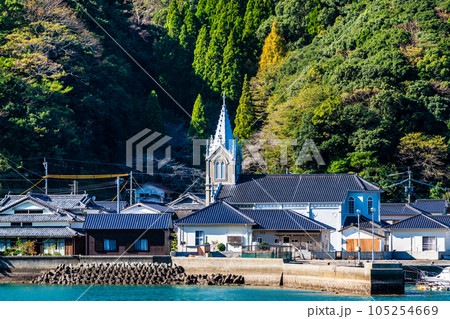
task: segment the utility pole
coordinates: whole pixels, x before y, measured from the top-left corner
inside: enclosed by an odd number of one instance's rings
[[[116,210],[119,215],[120,211],[120,177],[118,177],[116,178],[117,190],[117,195],[116,200],[117,206]]]
[[[408,167],[408,204],[410,204],[411,196],[411,177],[412,173],[409,166]]]
[[[47,179],[48,173],[48,164],[45,157],[44,156],[44,160],[43,165],[45,169],[45,194],[48,195],[48,177]]]
[[[78,192],[78,184],[77,180],[74,180],[73,183],[73,192],[75,196]]]
[[[133,205],[133,190],[134,192],[133,187],[133,174],[131,170],[130,175],[130,187],[129,192],[130,192],[129,196],[130,194],[129,204],[130,206]]]

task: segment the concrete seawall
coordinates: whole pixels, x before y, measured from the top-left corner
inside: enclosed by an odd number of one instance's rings
[[[172,262],[183,267],[187,273],[203,273],[207,274],[222,273],[235,273],[244,275],[246,284],[264,286],[284,286],[284,287],[364,295],[381,294],[404,294],[404,286],[403,271],[400,264],[396,263],[384,264],[374,264],[368,263],[361,267],[353,267],[337,265],[309,264],[286,264],[279,259],[213,258],[192,258],[174,257]]]
[[[234,274],[244,276],[246,285],[284,287],[362,295],[377,294],[404,294],[404,283],[402,266],[398,263],[367,263],[362,267],[343,265],[305,263],[301,264],[295,264],[283,263],[282,259],[262,258],[198,258],[159,256],[127,256],[121,258],[120,262],[133,262],[150,263],[154,262],[173,263],[184,268],[187,275],[203,274],[207,275],[216,274]],[[48,256],[30,257],[0,257],[0,283],[31,282],[44,271],[56,268],[59,264],[69,264],[74,265],[84,263],[114,263],[118,257],[94,256]]]

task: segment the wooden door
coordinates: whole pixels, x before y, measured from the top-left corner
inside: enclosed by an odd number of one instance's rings
[[[371,252],[372,250],[372,239],[360,239],[361,249],[362,252]],[[356,239],[347,239],[346,242],[346,250],[350,252],[356,252],[357,250],[358,244],[358,240]],[[374,243],[374,251],[380,251],[380,243],[378,238],[375,238]]]

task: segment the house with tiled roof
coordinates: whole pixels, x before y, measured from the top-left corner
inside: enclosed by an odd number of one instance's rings
[[[216,202],[175,222],[178,227],[178,251],[183,252],[196,252],[199,245],[216,242],[224,244],[227,251],[241,252],[244,247],[252,245],[255,238],[257,244],[268,243],[282,245],[284,240],[292,242],[291,237],[282,236],[278,242],[281,233],[290,233],[301,248],[307,246],[312,251],[329,250],[329,235],[334,229],[327,225],[314,220],[289,209],[240,209],[224,201],[216,201]],[[310,240],[313,235],[316,241]]]
[[[380,217],[382,222],[389,224],[393,224],[400,221],[425,212],[422,210],[408,203],[380,203]]]
[[[29,193],[25,195],[7,195],[0,202],[0,251],[3,251],[13,246],[19,237],[21,241],[33,241],[35,244],[35,250],[36,254],[55,254],[64,255],[85,254],[84,234],[81,229],[84,221],[84,210],[93,205],[91,200],[86,194],[82,195],[49,195]]]
[[[386,227],[389,232],[388,240],[390,249],[392,251],[410,252],[412,255],[420,253],[428,253],[428,255],[422,254],[422,259],[438,259],[438,253],[442,253],[450,251],[450,215],[434,215],[427,213],[420,213]]]
[[[417,199],[413,205],[416,208],[429,213],[439,215],[446,214],[450,214],[450,206],[447,200],[443,199]]]
[[[330,251],[343,251],[347,250],[346,233],[341,231],[347,217],[359,214],[368,219],[372,219],[372,210],[374,210],[373,220],[380,223],[380,195],[382,189],[355,174],[274,174],[248,175],[242,174],[242,152],[240,142],[233,135],[224,99],[216,131],[209,141],[206,153],[206,179],[205,183],[206,197],[206,206],[219,201],[226,202],[240,210],[253,210],[261,212],[268,210],[290,211],[325,225],[337,231],[331,232],[328,246]],[[300,247],[298,238],[299,232],[287,231],[275,232],[276,236],[269,244],[281,243]],[[310,242],[318,242],[317,238],[310,233],[306,232]],[[259,237],[253,236],[247,239],[249,243],[257,243]],[[384,250],[381,240],[375,250]],[[276,214],[273,219],[280,218]],[[352,241],[351,249],[355,248]]]
[[[172,228],[172,214],[168,213],[122,213],[118,214],[87,214],[83,229],[86,233],[86,252],[90,255],[169,255],[170,249],[170,235]]]
[[[175,211],[174,219],[179,219],[189,215],[205,207],[206,205],[205,194],[195,194],[190,192],[186,192],[173,201],[166,205]]]

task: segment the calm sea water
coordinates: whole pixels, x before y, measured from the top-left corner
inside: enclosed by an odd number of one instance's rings
[[[258,301],[342,301],[371,300],[367,297],[339,295],[329,293],[305,291],[281,288],[250,287],[246,286],[241,287],[211,286],[92,286],[83,296],[80,300],[89,301],[168,301],[172,300],[181,301]],[[19,284],[0,284],[0,301],[72,301],[78,299],[89,286],[55,286]],[[415,300],[450,301],[450,292],[418,292],[414,286],[407,286],[405,296],[380,296],[373,299],[378,300]]]

